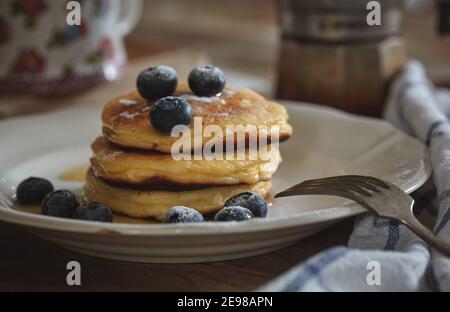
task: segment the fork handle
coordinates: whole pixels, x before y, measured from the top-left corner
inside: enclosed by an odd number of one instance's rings
[[[427,228],[414,217],[411,217],[403,222],[408,228],[421,238],[432,247],[441,252],[450,258],[450,244],[441,239],[433,234],[434,233]]]

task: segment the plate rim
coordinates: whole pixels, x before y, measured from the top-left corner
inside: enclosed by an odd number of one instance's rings
[[[343,204],[333,207],[320,209],[322,218],[314,220],[312,214],[274,217],[270,219],[254,219],[246,223],[234,222],[209,222],[197,224],[136,224],[128,223],[122,224],[87,221],[50,217],[12,209],[4,206],[0,202],[0,220],[6,222],[42,230],[58,231],[76,233],[113,235],[134,236],[200,235],[209,234],[213,235],[220,234],[238,234],[262,231],[272,231],[301,226],[315,226],[332,221],[336,221],[353,216],[366,210],[354,202],[348,201]],[[336,115],[341,118],[364,121],[390,128],[397,137],[414,141],[424,150],[422,160],[423,164],[415,175],[416,180],[404,190],[409,193],[417,189],[425,183],[431,175],[431,167],[425,145],[418,140],[404,133],[385,120],[351,114],[334,108],[309,103],[292,101],[279,101],[289,109],[310,109],[322,113]],[[18,120],[26,119],[31,120],[36,116],[24,116],[7,120],[6,123],[11,124]],[[80,109],[82,107],[76,107],[63,110],[59,110],[48,113],[38,114],[39,116],[64,112]]]

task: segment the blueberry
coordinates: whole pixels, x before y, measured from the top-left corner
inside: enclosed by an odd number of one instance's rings
[[[80,205],[75,195],[71,191],[67,190],[57,190],[49,193],[45,197],[41,204],[42,214],[50,216],[66,218],[72,218],[76,209]]]
[[[224,88],[226,82],[224,74],[219,68],[209,65],[204,65],[195,68],[191,71],[188,78],[188,82],[191,89],[195,95],[202,96],[211,96],[220,93]]]
[[[160,66],[151,67],[144,70],[140,73],[137,79],[136,83],[138,91],[142,97],[148,100],[156,100],[166,96],[172,95],[175,90],[178,82],[176,71],[172,68],[168,66],[162,65],[158,65]]]
[[[112,222],[113,218],[111,210],[99,203],[95,202],[91,202],[80,206],[75,210],[74,217],[76,219],[91,221],[108,222]]]
[[[248,209],[252,212],[255,217],[266,217],[268,209],[267,205],[263,197],[257,193],[253,192],[242,192],[231,197],[226,201],[224,205],[225,207],[232,206],[240,206]]]
[[[177,125],[190,125],[192,118],[192,110],[190,104],[184,99],[177,97],[172,96],[168,96],[161,99],[156,102],[152,107],[150,111],[150,120],[153,127],[157,130],[163,133],[170,133],[173,127]]]
[[[252,219],[254,216],[252,212],[248,209],[243,207],[237,206],[230,206],[222,209],[218,212],[216,214],[214,217],[215,222],[216,221],[243,221]]]
[[[22,204],[40,204],[44,198],[47,194],[53,191],[53,186],[51,182],[45,179],[41,178],[34,177],[30,177],[24,180],[18,185],[16,195],[18,202]]]
[[[162,223],[185,223],[204,222],[204,219],[201,213],[200,213],[196,210],[188,207],[180,206],[175,206],[168,211],[164,217]]]

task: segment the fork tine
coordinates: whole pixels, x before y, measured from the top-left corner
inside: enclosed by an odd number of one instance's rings
[[[302,186],[300,183],[284,191],[278,193],[273,197],[277,198],[295,195],[334,195],[352,199],[353,199],[357,196],[350,191],[344,188],[337,186],[318,187],[316,186]]]
[[[301,195],[331,195],[338,196],[350,199],[360,204],[377,215],[380,216],[378,211],[374,210],[371,206],[366,203],[364,196],[370,197],[372,195],[363,189],[362,191],[367,194],[362,194],[361,189],[357,189],[358,191],[353,190],[349,190],[349,185],[337,184],[332,184],[328,183],[325,185],[305,185],[305,182],[302,182],[274,195],[274,198],[278,198],[283,197]]]
[[[372,177],[368,176],[352,175],[344,175],[342,176],[328,177],[317,180],[332,180],[334,181],[339,180],[337,181],[344,180],[348,180],[357,181],[365,183],[369,183],[373,185],[382,187],[388,189],[390,186],[385,182],[379,179]]]
[[[306,184],[302,185],[303,189],[305,187],[314,187],[329,188],[336,189],[334,188],[338,187],[341,189],[349,190],[363,195],[366,196],[371,196],[371,193],[363,188],[357,185],[349,183],[338,183],[338,184],[331,182],[333,183],[325,182],[327,183],[311,184]]]
[[[358,180],[348,179],[331,179],[325,178],[323,179],[311,180],[305,181],[303,182],[305,186],[314,185],[332,185],[336,184],[347,185],[350,187],[355,186],[375,192],[380,192],[380,191],[378,187],[366,182]],[[364,194],[367,195],[369,194]]]
[[[275,198],[289,196],[293,195],[310,194],[320,194],[337,195],[342,196],[341,194],[345,193],[345,197],[349,198],[349,195],[353,195],[350,198],[354,199],[357,193],[358,194],[371,197],[371,193],[362,188],[358,186],[347,183],[340,183],[338,184],[329,182],[321,183],[320,179],[311,181],[317,181],[319,183],[309,183],[310,181],[306,181],[293,186],[279,193],[274,196]],[[337,191],[340,194],[336,194]]]
[[[327,189],[331,191],[347,192],[352,193],[352,192],[366,196],[372,196],[369,191],[378,192],[382,191],[377,187],[381,187],[387,189],[391,187],[388,184],[381,180],[372,177],[353,175],[347,175],[343,176],[339,176],[308,180],[293,186],[290,188],[275,195],[275,198],[280,197],[295,195],[299,193],[305,194],[305,188],[318,188]],[[315,190],[308,189],[309,192],[319,192]],[[326,193],[321,190],[321,194]]]

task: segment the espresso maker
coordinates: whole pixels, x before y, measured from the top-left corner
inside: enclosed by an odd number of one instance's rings
[[[372,11],[367,8],[367,0],[280,0],[281,45],[280,49],[278,71],[277,97],[283,99],[298,100],[331,106],[358,114],[377,116],[381,114],[382,106],[389,82],[407,61],[406,45],[400,31],[401,27],[403,4],[403,0],[378,0],[380,11],[380,25],[370,25],[367,20],[367,15]]]

